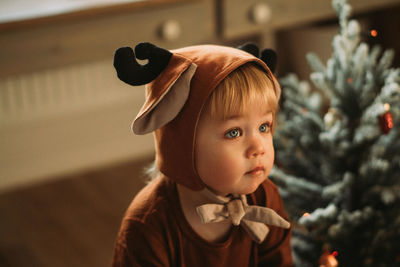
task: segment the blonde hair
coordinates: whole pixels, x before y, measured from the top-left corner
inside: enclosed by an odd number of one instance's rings
[[[234,113],[239,113],[246,109],[247,106],[256,99],[264,99],[266,108],[273,114],[273,122],[272,129],[274,129],[276,113],[278,109],[278,104],[279,98],[276,94],[278,84],[275,79],[269,74],[253,63],[247,63],[229,74],[217,87],[210,96],[203,110],[209,109],[212,117],[216,117],[221,119],[225,119]]]

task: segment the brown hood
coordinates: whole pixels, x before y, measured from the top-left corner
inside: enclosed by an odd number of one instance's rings
[[[196,129],[202,109],[210,94],[223,79],[234,70],[248,62],[253,62],[259,65],[273,77],[272,73],[264,62],[258,58],[248,53],[238,49],[228,47],[212,45],[201,45],[188,47],[170,51],[172,55],[165,69],[150,83],[146,87],[146,101],[132,125],[134,132],[141,134],[154,131],[156,151],[156,165],[161,172],[178,183],[196,191],[203,189],[204,185],[199,177],[195,168],[194,149]],[[279,98],[280,92],[277,88],[276,94]]]

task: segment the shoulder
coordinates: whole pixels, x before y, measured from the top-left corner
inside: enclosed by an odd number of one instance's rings
[[[114,262],[140,262],[147,263],[153,266],[157,266],[156,262],[163,266],[168,262],[170,253],[168,244],[173,234],[173,223],[171,223],[171,217],[170,206],[174,205],[171,201],[170,195],[174,188],[174,183],[164,179],[157,179],[146,186],[136,195],[126,212],[122,221],[117,238],[114,250]]]
[[[155,229],[164,227],[166,222],[170,219],[171,207],[175,207],[174,199],[171,195],[176,192],[175,184],[171,180],[162,178],[157,178],[142,189],[134,198],[125,213],[122,223],[121,230],[126,230],[133,231],[132,227],[143,228]],[[142,231],[146,229],[141,229]]]
[[[174,203],[176,198],[172,196],[176,193],[176,184],[169,179],[158,178],[143,188],[135,197],[126,211],[121,224],[118,236],[118,241],[124,243],[134,243],[140,240],[143,242],[160,245],[165,243],[172,238],[173,234],[177,231],[177,224],[174,218],[174,210],[179,203]]]

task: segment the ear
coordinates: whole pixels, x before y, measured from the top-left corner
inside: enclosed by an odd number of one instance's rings
[[[265,49],[261,52],[261,56],[260,59],[265,62],[273,74],[274,73],[275,73],[277,62],[277,55],[275,51],[271,49]]]
[[[191,62],[186,61],[176,66],[167,68],[155,81],[147,86],[148,92],[146,102],[132,124],[132,129],[135,134],[146,134],[158,129],[165,125],[176,117],[185,104],[188,98],[190,90],[190,82],[197,68],[197,65]],[[175,55],[171,60],[173,64],[176,61],[177,55]]]
[[[117,72],[118,77],[124,82],[134,86],[147,84],[147,89],[146,101],[136,118],[132,124],[132,130],[137,134],[145,134],[153,131],[163,126],[175,118],[186,102],[189,94],[191,80],[196,70],[197,66],[188,59],[179,55],[173,54],[167,50],[156,46],[150,43],[139,43],[135,48],[135,52],[129,47],[121,47],[115,52],[114,59],[114,66]],[[136,60],[136,58],[143,60],[148,58],[148,63],[144,65],[139,64]]]

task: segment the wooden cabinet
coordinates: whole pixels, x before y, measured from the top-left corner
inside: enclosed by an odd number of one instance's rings
[[[105,11],[92,13],[88,11],[81,14],[67,14],[63,16],[33,20],[26,22],[19,22],[0,25],[0,77],[73,64],[108,58],[112,58],[114,50],[121,46],[132,46],[138,42],[147,41],[155,43],[162,47],[173,48],[190,44],[206,42],[213,36],[214,20],[213,4],[209,1],[183,1],[179,3],[144,6],[127,5],[111,12]]]
[[[56,16],[0,24],[0,77],[29,72],[112,57],[113,51],[118,47],[125,45],[133,45],[138,42],[145,41],[153,42],[165,48],[175,48],[192,44],[209,43],[228,43],[232,40],[257,35],[262,38],[278,29],[335,17],[329,0],[198,0],[169,0],[165,1],[155,0],[147,0],[77,12],[68,13]],[[400,4],[400,0],[349,0],[355,13]]]

